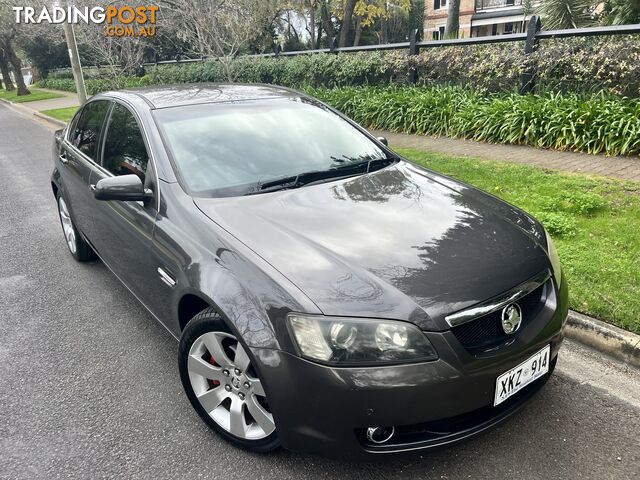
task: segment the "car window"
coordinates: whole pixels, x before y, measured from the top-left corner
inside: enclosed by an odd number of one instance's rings
[[[356,163],[386,159],[385,152],[347,121],[324,107],[309,101],[286,99],[270,99],[262,101],[181,106],[153,111],[182,179],[192,194],[202,196],[216,195],[215,189],[234,188],[308,171],[326,171]]]
[[[86,105],[78,117],[69,137],[69,142],[90,158],[95,160],[98,140],[110,102],[105,100],[97,100]]]
[[[134,116],[125,106],[116,103],[111,114],[104,144],[103,159],[102,163],[103,167],[115,175],[136,174],[144,182],[148,161],[148,156],[142,133]]]

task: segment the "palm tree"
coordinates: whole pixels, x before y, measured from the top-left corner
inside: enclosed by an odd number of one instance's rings
[[[640,23],[640,0],[608,0],[605,5],[604,14],[604,20],[606,24],[615,25],[631,24]]]
[[[579,28],[591,26],[597,22],[594,16],[595,3],[600,3],[595,0],[543,0],[542,9],[544,27],[549,30]]]

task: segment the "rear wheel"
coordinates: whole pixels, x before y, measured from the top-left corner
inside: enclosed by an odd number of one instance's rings
[[[66,202],[63,196],[59,192],[57,195],[58,210],[63,232],[67,246],[70,252],[75,259],[80,262],[85,262],[95,259],[95,253],[89,245],[80,234],[75,226],[71,216]]]
[[[213,309],[207,309],[195,317],[189,322],[182,335],[179,348],[179,366],[182,383],[191,404],[207,424],[224,438],[239,446],[257,452],[268,452],[278,448],[279,444],[274,421],[263,385],[243,345],[229,330],[224,322]]]

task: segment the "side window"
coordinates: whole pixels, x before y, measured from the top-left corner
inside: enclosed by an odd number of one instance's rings
[[[148,161],[148,156],[142,134],[133,114],[123,105],[116,103],[111,114],[104,144],[103,167],[115,175],[136,174],[144,182]]]
[[[69,142],[90,158],[94,160],[97,158],[96,153],[98,140],[102,127],[110,102],[105,100],[99,100],[87,104],[79,115],[70,133],[69,138]]]

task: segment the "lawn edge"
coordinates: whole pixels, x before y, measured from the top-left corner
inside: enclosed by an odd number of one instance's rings
[[[592,348],[635,368],[640,368],[640,335],[635,334],[605,322],[574,311],[569,311],[565,332],[566,337]]]
[[[45,114],[34,110],[33,114],[38,117],[45,120],[58,127],[60,127],[64,128],[67,124],[68,123],[58,119],[56,119]]]

